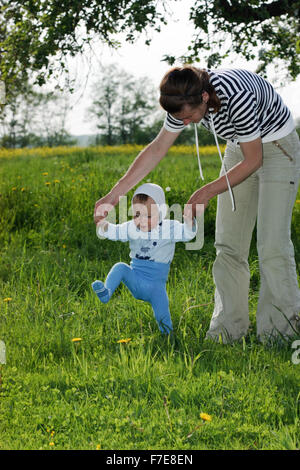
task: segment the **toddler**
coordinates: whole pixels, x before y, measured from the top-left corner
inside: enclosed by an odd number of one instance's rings
[[[171,262],[173,258],[175,249],[175,243],[180,241],[187,242],[195,237],[197,229],[196,220],[185,216],[184,223],[174,220],[165,219],[167,208],[165,202],[164,190],[158,185],[146,182],[136,189],[132,199],[133,220],[117,225],[101,220],[97,225],[96,232],[98,237],[103,237],[116,241],[129,242],[131,261],[130,265],[120,262],[114,265],[107,276],[105,283],[96,279],[91,286],[102,303],[107,303],[118,286],[123,282],[135,298],[150,303],[161,332],[167,334],[172,331],[172,323],[169,308],[169,301],[166,289],[166,284]]]

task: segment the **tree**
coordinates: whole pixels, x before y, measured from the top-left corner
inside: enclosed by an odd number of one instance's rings
[[[136,79],[135,77],[120,69],[114,64],[103,68],[105,69],[100,73],[92,86],[92,104],[88,109],[88,116],[95,119],[97,129],[101,132],[96,142],[107,145],[111,145],[121,143],[136,143],[136,139],[140,131],[147,126],[152,115],[155,117],[155,113],[156,101],[154,97],[154,92],[152,84],[145,78]]]
[[[152,85],[145,77],[137,80],[133,77],[127,76],[127,77],[123,74],[121,85],[120,105],[120,122],[119,131],[120,141],[123,143],[135,143],[138,132],[145,127],[147,123],[154,120],[150,118],[156,114],[154,112],[157,106],[157,103],[154,97],[154,91]]]
[[[92,106],[88,110],[88,117],[96,118],[97,124],[96,126],[98,130],[104,131],[104,136],[103,143],[107,145],[113,145],[114,141],[114,129],[113,116],[115,104],[117,97],[118,88],[119,84],[119,80],[116,74],[116,70],[115,66],[110,66],[106,69],[106,73],[98,77],[93,86]],[[98,136],[97,143],[100,143]]]
[[[10,100],[10,104],[6,105],[1,116],[0,122],[1,128],[1,145],[9,148],[24,147],[28,145],[31,138],[32,137],[30,129],[30,125],[34,125],[34,108],[37,102],[37,96],[31,87],[26,82],[19,91],[14,93]]]
[[[75,143],[65,130],[66,116],[69,109],[68,100],[65,96],[47,92],[36,91],[34,87],[27,83],[23,83],[21,89],[15,91],[9,102],[5,107],[0,119],[0,144],[5,147],[11,148],[31,146],[32,147],[45,145],[53,147],[59,145],[69,145]]]
[[[12,87],[26,81],[31,74],[35,73],[36,83],[42,85],[51,76],[65,67],[65,58],[69,55],[73,56],[78,53],[83,51],[85,45],[89,43],[95,35],[103,41],[112,46],[118,46],[115,37],[118,33],[126,32],[126,40],[133,41],[136,35],[144,30],[149,26],[159,31],[161,23],[165,22],[164,15],[157,10],[157,0],[12,0],[1,0],[0,15],[0,76],[6,82],[8,96]]]
[[[219,65],[224,58],[233,51],[249,60],[257,58],[255,50],[258,50],[259,67],[257,71],[265,75],[267,66],[271,63],[277,64],[281,63],[287,70],[290,77],[294,80],[300,72],[300,0],[214,0],[210,1],[204,0],[196,0],[190,12],[190,18],[195,25],[197,34],[189,48],[189,52],[183,59],[189,62],[197,61],[201,52],[205,53],[208,67]],[[230,44],[225,51],[221,52],[226,38],[231,38]],[[174,62],[175,58],[167,55],[165,59],[170,63]]]
[[[157,31],[168,21],[167,7],[171,0],[1,0],[0,15],[0,78],[6,82],[8,97],[12,90],[33,74],[36,82],[41,85],[49,78],[65,68],[65,60],[69,55],[73,56],[83,51],[85,47],[95,36],[115,48],[119,44],[116,38],[119,33],[124,33],[126,41],[133,42],[138,34],[151,28]],[[208,66],[216,66],[231,50],[249,59],[254,58],[253,48],[259,48],[260,71],[264,73],[269,63],[279,61],[283,63],[292,79],[295,79],[300,72],[299,54],[300,50],[299,27],[299,16],[300,0],[195,0],[190,12],[190,18],[196,29],[196,35],[192,41],[188,52],[181,60],[195,61],[199,59],[199,54],[203,53]],[[229,47],[223,52],[224,38],[231,39]],[[170,63],[176,59],[170,55],[164,58]],[[151,41],[147,37],[146,44]]]

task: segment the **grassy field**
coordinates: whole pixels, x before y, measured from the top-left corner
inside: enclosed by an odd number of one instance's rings
[[[101,305],[91,288],[91,281],[104,278],[113,264],[119,261],[129,262],[128,245],[97,239],[93,219],[94,202],[107,192],[125,171],[139,150],[135,145],[117,148],[73,149],[65,148],[0,152],[0,209],[1,227],[0,250],[0,339],[6,342],[7,364],[0,366],[0,449],[211,449],[300,449],[300,365],[292,360],[293,349],[289,343],[267,347],[257,343],[255,332],[255,313],[259,280],[258,264],[254,236],[250,256],[251,278],[250,304],[251,330],[245,341],[232,345],[213,344],[204,340],[213,309],[214,288],[211,270],[215,255],[214,232],[216,201],[211,202],[205,214],[205,243],[201,251],[187,251],[181,242],[177,246],[168,282],[171,313],[175,330],[175,342],[161,337],[149,305],[133,299],[124,286],[119,288],[108,305]],[[200,184],[195,148],[175,147],[146,180],[170,189],[166,194],[168,204],[184,204]],[[202,161],[206,183],[217,176],[220,166],[215,148],[202,148]],[[293,238],[298,262],[300,257],[300,203],[296,202],[293,219]]]

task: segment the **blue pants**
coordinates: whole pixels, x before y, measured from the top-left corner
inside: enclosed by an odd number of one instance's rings
[[[147,260],[134,259],[130,266],[122,262],[115,264],[110,271],[107,277],[104,285],[108,292],[105,303],[108,301],[122,281],[136,299],[142,300],[150,303],[153,309],[156,320],[162,333],[170,333],[172,330],[172,323],[169,308],[169,301],[166,289],[166,282],[169,270],[169,264],[159,263]]]

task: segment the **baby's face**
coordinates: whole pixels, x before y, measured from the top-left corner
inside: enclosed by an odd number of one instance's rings
[[[140,230],[145,232],[150,231],[158,225],[159,221],[159,211],[157,206],[154,200],[150,196],[144,203],[139,202],[133,203],[133,219],[135,224]]]

